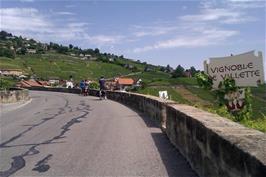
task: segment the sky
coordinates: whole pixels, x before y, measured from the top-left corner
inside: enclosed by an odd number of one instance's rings
[[[99,48],[101,52],[112,53],[136,60],[145,61],[152,64],[165,66],[168,64],[174,68],[179,64],[186,68],[194,66],[198,69],[203,69],[203,60],[213,57],[220,57],[239,54],[254,50],[263,52],[265,58],[265,44],[266,40],[265,33],[265,14],[266,0],[190,0],[160,1],[156,0],[120,1],[95,1],[77,0],[73,1],[51,0],[0,0],[1,18],[0,25],[1,29],[16,35],[20,35],[38,40],[42,42],[55,42],[65,45],[73,44],[82,48]],[[265,60],[264,58],[264,69],[266,72]]]

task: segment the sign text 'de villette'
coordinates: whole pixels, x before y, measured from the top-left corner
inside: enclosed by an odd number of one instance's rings
[[[208,64],[206,60],[205,62],[204,60],[204,67],[205,73],[206,73],[211,77],[213,78],[213,88],[218,88],[219,83],[228,77],[232,78],[236,81],[236,85],[239,86],[245,87],[246,86],[257,86],[258,83],[263,83],[264,81],[263,62],[262,52],[258,52],[258,56],[256,56],[254,51],[238,55],[228,57],[210,58]]]

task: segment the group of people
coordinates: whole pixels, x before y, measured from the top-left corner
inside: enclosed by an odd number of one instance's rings
[[[89,87],[90,81],[86,80],[81,80],[79,87],[80,87],[81,91],[81,95],[87,96],[89,93]]]
[[[90,86],[89,88],[91,82],[87,80],[81,80],[80,84],[79,86],[81,90],[80,94],[86,96],[90,95],[89,94],[89,90]],[[105,78],[102,76],[99,80],[99,85],[100,89],[98,94],[101,100],[102,99],[106,99],[106,93],[105,89],[106,91],[105,82]]]

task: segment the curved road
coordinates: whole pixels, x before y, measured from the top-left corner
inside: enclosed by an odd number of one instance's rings
[[[192,177],[196,176],[186,161],[181,155],[170,143],[166,137],[155,124],[146,117],[123,105],[110,100],[100,100],[95,97],[84,97],[74,94],[31,91],[32,102],[11,111],[1,110],[1,118],[0,171],[0,177],[13,176],[167,176]]]

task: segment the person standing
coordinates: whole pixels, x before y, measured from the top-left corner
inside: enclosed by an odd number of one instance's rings
[[[85,89],[85,85],[84,80],[81,80],[80,84],[81,94],[80,92],[81,95],[84,94]]]
[[[88,96],[89,88],[89,82],[86,80],[85,79],[84,86],[85,84],[84,89],[84,96]]]
[[[104,98],[105,99],[106,99],[105,86],[105,80],[103,76],[101,76],[101,78],[99,80],[100,89],[99,94],[100,99]]]

